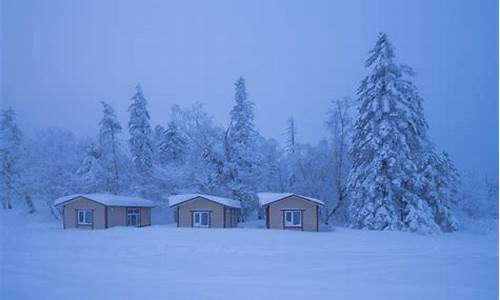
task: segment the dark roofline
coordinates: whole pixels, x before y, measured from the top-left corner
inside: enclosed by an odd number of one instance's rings
[[[78,195],[65,201],[57,204],[54,206],[59,206],[75,200],[78,198],[83,198],[87,200],[91,201],[104,206],[108,206],[104,204],[95,200],[89,198],[82,195]]]
[[[318,206],[324,206],[324,204],[319,203],[306,198],[303,196],[293,193],[292,194],[278,199],[271,202],[269,202],[265,204],[261,205],[262,207],[267,206],[271,204],[276,202],[281,201],[290,197],[295,196],[303,200],[314,204]]]
[[[152,208],[155,206],[146,206],[128,205],[108,205],[103,203],[87,197],[83,195],[78,195],[58,204],[53,205],[57,207],[58,206],[63,205],[67,203],[75,200],[78,198],[83,198],[85,199],[104,206],[107,207],[129,207],[134,208],[132,207],[148,208]]]
[[[195,200],[196,198],[200,198],[207,201],[212,202],[216,204],[220,205],[224,207],[228,207],[237,209],[241,209],[242,208],[226,205],[221,203],[210,199],[208,199],[202,196],[198,195],[194,197],[183,201],[173,205],[169,205],[169,207],[176,207],[184,204],[187,202],[189,202]]]

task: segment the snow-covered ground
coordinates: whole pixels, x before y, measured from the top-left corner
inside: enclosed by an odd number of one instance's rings
[[[1,299],[412,299],[496,299],[498,295],[498,234],[448,234],[428,236],[394,232],[376,232],[340,229],[331,232],[309,233],[250,228],[220,229],[182,229],[167,225],[138,228],[116,228],[92,231],[62,230],[58,223],[35,216],[20,215],[16,212],[1,212]]]

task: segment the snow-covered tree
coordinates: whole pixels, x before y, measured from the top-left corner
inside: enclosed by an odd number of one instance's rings
[[[108,104],[104,102],[101,102],[103,109],[103,114],[100,124],[99,133],[100,163],[104,171],[105,190],[117,194],[120,190],[120,171],[124,169],[120,167],[120,163],[123,159],[123,154],[121,148],[119,136],[122,128],[116,116],[112,107]]]
[[[224,132],[222,128],[215,125],[212,118],[204,111],[201,104],[197,103],[190,108],[184,109],[176,105],[172,108],[171,119],[186,143],[184,161],[182,168],[175,166],[176,180],[181,191],[190,192],[196,192],[231,196],[227,184],[225,177],[224,162],[223,138]]]
[[[287,163],[285,154],[282,148],[275,139],[267,139],[261,138],[259,145],[259,153],[261,153],[262,163],[260,166],[260,170],[261,178],[258,190],[261,191],[265,191],[286,192],[288,184],[287,177]]]
[[[160,164],[163,165],[171,163],[178,164],[182,163],[185,153],[186,142],[183,136],[180,134],[179,129],[175,123],[171,121],[168,124],[167,129],[159,125],[155,127],[155,133],[157,146],[158,158]]]
[[[420,155],[420,166],[421,182],[419,188],[420,195],[428,204],[431,208],[433,212],[435,222],[440,227],[442,231],[449,232],[458,230],[458,223],[456,219],[453,215],[452,208],[453,203],[457,201],[458,188],[457,187],[460,181],[459,175],[454,166],[447,153],[437,153],[431,145],[427,150]]]
[[[33,199],[40,207],[48,207],[50,212],[56,217],[59,216],[57,211],[53,209],[52,202],[57,198],[65,195],[84,192],[81,177],[76,174],[85,153],[85,148],[82,142],[75,137],[71,132],[54,128],[39,131],[33,136],[27,136],[24,141],[26,152],[22,161],[25,172],[23,178],[29,193],[34,196]]]
[[[99,146],[93,141],[89,139],[84,147],[85,148],[85,152],[80,165],[76,172],[79,182],[79,187],[83,192],[87,193],[104,192],[106,185],[106,171],[103,167],[101,162],[102,156],[102,152]]]
[[[459,192],[459,199],[456,204],[457,209],[461,215],[460,219],[461,223],[465,223],[465,226],[472,221],[482,220],[487,222],[493,220],[498,220],[499,195],[498,192],[498,178],[489,178],[486,176],[482,176],[471,170],[464,172],[463,181],[463,185]]]
[[[137,172],[143,175],[151,173],[153,168],[153,157],[152,130],[150,124],[150,117],[147,108],[147,101],[144,96],[141,86],[138,84],[136,87],[136,92],[131,99],[132,102],[129,107],[130,117],[128,124],[129,133],[130,135],[129,142],[130,150],[135,167]]]
[[[353,106],[351,98],[345,97],[346,98],[333,100],[330,108],[328,112],[328,118],[325,124],[326,129],[329,131],[331,138],[331,143],[333,159],[332,161],[331,170],[334,178],[332,184],[334,185],[335,203],[326,202],[328,213],[326,219],[327,223],[330,217],[338,212],[342,208],[345,210],[346,206],[345,199],[347,195],[347,179],[351,165],[348,152],[352,134],[353,119],[351,110]],[[343,215],[340,219],[345,219],[345,211]]]
[[[1,176],[0,180],[1,186],[1,191],[2,205],[4,209],[11,209],[13,196],[16,192],[16,187],[20,181],[21,171],[19,167],[22,134],[17,125],[15,120],[16,116],[14,111],[10,108],[0,112],[0,142]]]
[[[316,145],[298,144],[296,150],[297,158],[294,163],[287,160],[287,163],[292,165],[296,179],[295,185],[287,191],[314,197],[323,200],[329,204],[335,200],[331,198],[335,193],[333,182],[334,182],[334,172],[332,172],[333,160],[333,154],[331,150],[331,144],[326,139],[322,139]]]
[[[130,172],[129,167],[129,159],[124,148],[122,148],[121,142],[119,136],[122,129],[112,107],[105,102],[101,102],[103,109],[103,115],[99,123],[99,133],[96,141],[92,140],[87,140],[82,144],[83,152],[78,169],[75,173],[78,178],[81,190],[85,192],[107,192],[116,194],[122,191],[126,188]]]
[[[415,232],[426,233],[439,230],[434,220],[432,208],[419,195],[420,176],[418,172],[418,158],[427,144],[426,131],[428,127],[423,115],[422,101],[409,77],[414,74],[409,67],[399,65],[394,62],[394,50],[386,34],[381,33],[366,62],[366,67],[371,69],[370,74],[362,81],[358,91],[359,116],[354,124],[353,140],[350,151],[353,165],[350,172],[348,188],[350,193],[349,221],[352,227],[379,230],[405,230]]]
[[[287,187],[290,191],[293,189],[297,179],[296,176],[296,168],[300,163],[300,159],[298,158],[297,147],[297,125],[293,116],[292,116],[287,119],[285,131],[286,141],[287,160],[289,161],[288,168],[288,182]]]
[[[231,121],[226,134],[225,147],[226,160],[229,170],[230,185],[234,199],[241,201],[242,205],[242,215],[247,217],[249,213],[257,209],[256,190],[258,176],[257,171],[257,165],[260,160],[257,150],[257,140],[258,134],[255,128],[254,119],[254,104],[248,97],[244,80],[241,76],[235,83],[235,93],[234,97],[235,103],[230,113]]]
[[[154,163],[163,166],[164,164],[164,159],[160,156],[164,156],[161,152],[162,144],[164,143],[165,135],[166,130],[164,126],[160,125],[157,125],[154,127],[153,136]]]
[[[447,180],[447,188],[449,196],[449,201],[452,205],[456,205],[459,200],[460,195],[462,188],[462,179],[460,173],[451,159],[447,151],[442,151],[441,156],[443,172]]]
[[[292,116],[287,119],[286,133],[285,131],[286,137],[286,148],[289,153],[295,153],[296,149],[297,135],[297,126],[295,120],[293,116]]]

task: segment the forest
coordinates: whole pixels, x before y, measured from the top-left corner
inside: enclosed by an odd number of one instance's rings
[[[168,196],[181,193],[199,193],[226,196],[242,202],[241,222],[261,218],[256,197],[257,191],[292,192],[320,199],[326,203],[321,212],[321,221],[328,224],[377,230],[394,230],[420,233],[449,232],[466,229],[479,221],[498,220],[498,179],[486,177],[472,170],[458,170],[446,149],[439,149],[432,140],[424,113],[424,102],[412,80],[415,75],[411,68],[397,62],[394,48],[386,34],[381,33],[366,60],[366,76],[352,96],[340,96],[330,102],[330,109],[324,113],[324,138],[315,144],[301,143],[300,126],[292,116],[283,121],[284,143],[262,136],[256,128],[254,110],[257,100],[251,98],[251,83],[240,77],[234,82],[234,105],[229,112],[230,124],[221,124],[206,112],[201,102],[184,107],[175,104],[161,124],[151,124],[146,90],[139,84],[130,92],[128,124],[120,124],[112,106],[101,101],[102,116],[94,136],[80,137],[69,131],[57,128],[41,129],[33,135],[24,134],[17,124],[18,118],[28,118],[9,108],[2,110],[0,120],[1,197],[3,209],[19,209],[33,214],[50,212],[57,219],[58,215],[52,204],[56,198],[69,194],[94,192],[141,196],[153,200],[159,205],[165,205]]]

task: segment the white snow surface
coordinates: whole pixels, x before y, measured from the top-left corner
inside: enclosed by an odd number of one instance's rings
[[[419,300],[424,299],[498,299],[498,235],[496,231],[481,235],[459,233],[425,236],[407,233],[355,230],[340,228],[331,232],[312,233],[252,228],[210,229],[177,228],[172,225],[159,225],[141,228],[119,227],[103,230],[64,229],[55,221],[12,211],[0,211],[1,253],[0,299],[193,299],[238,299],[242,300],[261,299],[387,299]]]
[[[100,194],[96,193],[94,194],[77,194],[65,196],[59,198],[54,201],[54,205],[59,205],[63,203],[71,200],[78,197],[84,197],[95,201],[108,206],[124,206],[147,207],[155,207],[154,201],[152,201],[137,197],[122,196],[118,195],[104,194]]]
[[[195,198],[200,197],[210,200],[229,207],[237,208],[241,208],[241,205],[239,201],[231,199],[221,197],[217,196],[200,194],[182,194],[180,195],[173,195],[169,197],[169,206],[175,206],[183,202],[188,201]]]
[[[264,192],[262,193],[258,193],[259,202],[261,206],[269,204],[269,203],[277,201],[294,195],[303,198],[321,205],[324,205],[324,202],[320,200],[313,198],[296,194],[292,193],[278,193]]]

